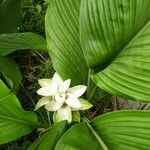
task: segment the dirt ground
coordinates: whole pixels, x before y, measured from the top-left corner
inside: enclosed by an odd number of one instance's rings
[[[126,100],[122,98],[118,97],[113,97],[112,100],[111,104],[112,102],[112,108],[110,108],[114,110],[129,109],[144,110],[149,110],[150,108],[150,104],[142,103],[140,103],[136,101]]]

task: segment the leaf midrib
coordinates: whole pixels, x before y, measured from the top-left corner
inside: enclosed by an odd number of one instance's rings
[[[102,148],[104,150],[109,150],[107,146],[102,139],[98,133],[97,135],[97,133],[93,127],[87,122],[86,123],[87,125],[94,136],[95,137]]]

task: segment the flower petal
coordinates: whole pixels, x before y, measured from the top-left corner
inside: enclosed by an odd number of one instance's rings
[[[35,106],[34,112],[35,111],[44,105],[49,103],[51,99],[50,97],[45,97],[41,98]]]
[[[40,88],[37,92],[38,95],[45,96],[52,96],[56,94],[57,92],[57,88],[56,90],[57,87],[56,86],[52,84],[51,86],[47,86]]]
[[[48,86],[50,86],[52,84],[52,80],[50,79],[39,79],[38,82],[41,87]]]
[[[55,100],[59,103],[64,103],[65,99],[65,95],[63,96],[62,97],[57,94],[55,96]]]
[[[87,87],[83,85],[77,85],[79,86],[75,86],[71,88],[69,88],[67,92],[72,93],[70,94],[74,94],[72,95],[77,98],[81,96],[82,94],[83,96],[83,94],[86,90]]]
[[[83,110],[90,109],[93,105],[87,101],[83,99],[80,98],[79,100],[80,100],[81,107],[79,108],[72,108],[72,111]]]
[[[65,80],[61,85],[59,89],[60,94],[61,93],[65,93],[68,89],[70,85],[71,81],[71,79],[67,79],[69,80]]]
[[[38,96],[39,95],[44,96],[51,96],[50,91],[51,93],[50,89],[46,88],[48,87],[43,87],[41,88],[37,91]]]
[[[70,107],[75,108],[80,108],[81,106],[79,99],[78,99],[72,95],[70,94],[69,93],[67,100],[66,98],[65,103],[69,105]]]
[[[65,107],[61,107],[58,111],[54,112],[53,119],[54,122],[56,123],[61,121],[66,120],[69,122],[67,123],[71,123],[72,119],[72,115],[71,110],[69,106],[63,106]]]
[[[64,103],[59,103],[53,100],[54,101],[50,101],[47,105],[46,103],[45,108],[46,109],[49,111],[55,111],[59,109],[60,109],[63,104]]]
[[[58,88],[62,85],[63,81],[60,76],[59,76],[57,72],[56,71],[52,79],[54,83],[55,82],[57,84],[57,88]]]

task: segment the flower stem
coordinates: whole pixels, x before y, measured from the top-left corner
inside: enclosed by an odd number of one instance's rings
[[[47,115],[48,121],[50,128],[52,126],[51,122],[50,115],[49,111],[47,109]]]
[[[91,68],[90,70],[89,68],[88,73],[87,86],[86,98],[87,97],[88,97],[89,92],[90,88],[90,80]]]
[[[21,84],[22,88],[23,88],[24,92],[31,101],[34,106],[35,104],[35,103],[31,96],[30,95],[25,89],[23,85],[24,84]],[[45,121],[46,117],[44,120],[44,117],[40,111],[38,111],[38,112],[42,119],[44,124],[46,125],[46,119]]]
[[[91,100],[96,90],[97,86],[95,85],[93,89],[91,91],[89,95],[88,99]]]

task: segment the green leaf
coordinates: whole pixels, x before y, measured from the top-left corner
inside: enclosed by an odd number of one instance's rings
[[[101,150],[101,147],[95,137],[91,132],[89,128],[86,123],[81,123],[79,124],[78,124],[69,129],[62,137],[58,142],[55,148],[55,150],[65,149],[66,150],[78,150],[76,149],[85,150],[90,150],[92,149],[97,150]],[[90,141],[90,145],[89,143]]]
[[[5,33],[10,33],[17,32],[22,19],[22,15],[21,4],[20,0],[1,0],[0,3],[0,34]]]
[[[16,32],[18,31],[18,27],[21,22],[22,14],[21,5],[20,0],[1,0],[0,3],[0,37],[2,33],[9,33]],[[5,80],[9,86],[10,87],[16,89],[17,89],[19,84],[21,81],[21,74],[16,64],[13,60],[13,59],[6,57],[5,58],[0,56],[0,74],[4,76],[1,77],[5,78]],[[9,40],[9,41],[6,42],[5,45],[7,47],[9,43],[13,42]],[[0,47],[2,50],[3,51],[5,51],[4,47],[3,47],[0,42]],[[1,55],[1,49],[0,51],[0,55]]]
[[[22,77],[19,69],[17,65],[13,59],[9,57],[4,57],[0,56],[0,73],[2,74],[6,81],[8,83],[11,88],[17,89],[22,79]]]
[[[67,123],[65,122],[61,122],[57,124],[52,128],[50,128],[46,131],[43,134],[38,140],[35,140],[37,141],[33,144],[31,146],[28,150],[43,150],[43,148],[49,150],[53,150],[57,142],[67,129]]]
[[[31,132],[37,125],[37,119],[36,115],[32,112],[28,112],[23,110],[16,96],[7,88],[6,87],[2,81],[0,80],[0,119],[0,144],[3,144],[16,139]]]
[[[86,123],[86,122],[78,124],[69,129],[62,137],[58,142],[55,148],[55,150],[65,149],[66,150],[74,150],[78,149],[83,150],[89,150],[93,149],[98,150],[125,150],[129,149],[133,150],[141,150],[146,149],[148,150],[150,146],[150,141],[149,143],[150,137],[149,138],[150,132],[150,112],[142,111],[117,111],[119,112],[108,113],[96,118],[91,122],[90,123]],[[89,143],[90,140],[90,145]]]
[[[83,55],[80,43],[79,36],[79,16],[80,0],[64,0],[66,1],[58,0],[48,0],[48,8],[46,14],[46,32],[47,38],[46,36],[48,46],[47,47],[48,49],[53,62],[54,67],[59,74],[60,74],[62,78],[66,79],[71,78],[72,80],[72,85],[79,84],[85,84],[87,80],[88,69]]]
[[[134,100],[138,100],[148,102],[150,101],[150,49],[150,0],[134,0],[130,1],[128,0],[124,1],[120,0],[95,0],[97,1],[89,0],[83,0],[81,7],[80,23],[81,41],[84,55],[89,66],[99,72],[91,77],[97,85],[108,92],[118,96],[120,96]]]
[[[28,33],[21,33],[5,34],[1,34],[0,37],[0,55],[5,56],[3,55],[7,55],[15,51],[16,50],[27,50],[25,49],[29,50],[27,49],[41,51],[46,51],[46,43],[45,39],[41,36],[38,35],[34,33],[30,33],[30,32]]]
[[[141,149],[141,150],[145,149],[149,149],[150,145],[149,141],[150,139],[149,134],[150,136],[150,111],[119,111],[117,112],[109,113],[97,118],[92,121],[91,124],[93,127],[105,142],[109,149],[115,149],[113,150],[119,149],[123,150],[132,149]]]

